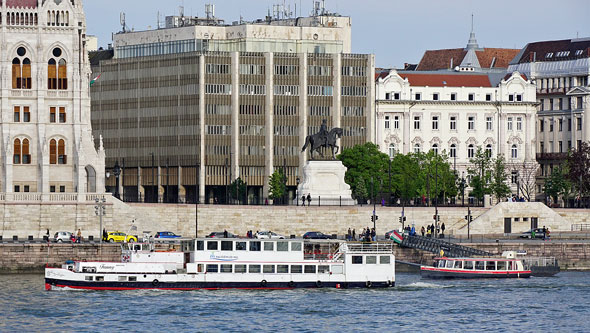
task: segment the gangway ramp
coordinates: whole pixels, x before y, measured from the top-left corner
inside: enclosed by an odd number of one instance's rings
[[[408,235],[404,235],[403,241],[401,242],[400,246],[410,248],[412,248],[429,252],[439,255],[441,250],[443,250],[446,257],[489,257],[493,255],[488,252],[452,243],[438,239],[416,235],[412,236]]]

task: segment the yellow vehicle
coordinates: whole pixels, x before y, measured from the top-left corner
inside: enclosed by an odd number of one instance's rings
[[[136,236],[131,235],[127,235],[123,232],[117,231],[111,231],[113,232],[108,232],[106,241],[111,242],[137,242],[138,240]]]

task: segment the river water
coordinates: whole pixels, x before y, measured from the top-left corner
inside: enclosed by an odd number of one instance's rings
[[[230,290],[210,291],[44,291],[43,275],[0,275],[0,332],[19,331],[97,331],[101,332],[126,330],[137,331],[290,331],[337,331],[341,332],[376,331],[486,331],[529,332],[537,331],[590,332],[590,272],[563,272],[552,278],[459,280],[422,280],[418,274],[397,273],[396,287],[388,290],[345,290],[327,289],[315,290],[259,291]]]

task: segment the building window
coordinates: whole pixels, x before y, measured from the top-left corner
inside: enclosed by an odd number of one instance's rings
[[[50,164],[67,164],[67,156],[65,153],[65,141],[62,139],[57,140],[55,139],[51,139],[50,142]]]
[[[399,129],[399,116],[394,116],[394,129]]]
[[[518,180],[518,171],[512,171],[511,174],[511,184],[516,184]]]
[[[554,127],[553,124],[553,120],[552,118],[549,122],[549,132],[553,132]]]
[[[438,123],[439,117],[437,116],[433,116],[432,119],[432,129],[434,130],[438,130]]]
[[[543,153],[544,153],[544,142],[542,141],[540,141],[540,152]]]
[[[471,93],[468,95],[468,100],[470,101],[474,101],[475,99],[475,94]]]
[[[468,130],[474,130],[475,128],[475,117],[473,116],[469,116],[468,119]]]
[[[385,99],[388,100],[390,99],[390,93],[385,93]]]
[[[514,95],[509,95],[508,97],[510,102],[513,102],[514,100]]]
[[[562,132],[563,130],[563,119],[559,119],[558,122],[558,128],[559,132]]]
[[[14,109],[14,122],[20,122],[20,108],[19,106],[15,106]]]
[[[570,140],[568,140],[568,151],[571,150],[572,146],[572,141]]]
[[[473,158],[475,155],[475,151],[474,146],[473,144],[469,144],[468,147],[468,158]]]
[[[485,149],[486,155],[490,158],[492,157],[492,153],[493,153],[492,149],[492,145],[491,144],[487,144]]]
[[[540,111],[544,111],[544,99],[540,99],[539,104],[540,107]]]
[[[389,129],[390,127],[390,118],[389,116],[385,116],[385,129]]]
[[[65,193],[66,191],[65,190],[65,186],[61,185],[60,187],[60,191],[61,193]]]
[[[414,146],[414,153],[420,153],[421,151],[421,147],[419,143],[416,143]]]
[[[451,144],[450,149],[450,156],[451,158],[455,158],[457,157],[456,146],[455,144]]]
[[[540,120],[539,121],[539,131],[542,132],[544,131],[544,120],[542,119]]]
[[[415,116],[414,119],[414,129],[416,130],[420,130],[420,116]]]
[[[457,96],[456,93],[451,93],[450,98],[451,101],[455,101],[457,100]]]
[[[571,132],[572,130],[572,119],[570,118],[568,118],[568,131]]]
[[[491,117],[486,117],[486,130],[490,131],[493,130],[493,118]]]
[[[61,58],[62,54],[62,50],[57,47],[53,49],[53,54],[54,58],[49,59],[48,64],[48,90],[67,90],[68,83],[67,78],[67,64],[65,59]]]
[[[21,141],[20,139],[16,139],[14,140],[13,151],[13,164],[21,164],[21,151],[22,153],[21,146]]]
[[[28,185],[24,185],[23,188],[24,188],[24,192],[28,193],[29,191],[30,193],[30,186]]]
[[[50,107],[50,123],[55,123],[56,121],[56,107]]]
[[[455,116],[451,116],[450,119],[450,130],[456,130],[457,128],[457,117]]]
[[[51,187],[50,185],[50,191],[51,193],[55,193],[56,192],[56,188],[53,184]]]
[[[513,144],[511,148],[511,156],[513,159],[517,159],[518,157],[518,148],[516,144]]]
[[[31,60],[27,57],[25,57],[27,52],[24,47],[19,47],[17,50],[17,57],[14,58],[12,62],[12,89],[32,89],[31,66]]]
[[[554,110],[553,104],[554,104],[553,100],[551,97],[549,100],[549,110]]]
[[[577,104],[576,102],[577,106],[576,104],[577,109],[582,109],[583,107],[583,98],[581,97],[577,97]]]
[[[20,185],[15,185],[14,188],[14,192],[18,193],[19,191],[20,193]]]
[[[508,117],[507,120],[507,127],[508,131],[512,131],[513,129],[513,119],[512,117]]]
[[[437,93],[433,93],[433,99],[434,101],[438,101],[439,99],[439,94]]]
[[[579,117],[577,119],[577,130],[581,131],[582,129],[582,119],[583,118]]]
[[[392,158],[394,157],[395,153],[395,146],[393,143],[389,145],[389,157]]]
[[[24,106],[23,109],[23,122],[30,122],[31,118],[30,112],[30,108],[28,106]]]
[[[516,122],[517,127],[517,131],[522,131],[522,119],[521,117],[517,117]]]
[[[559,110],[563,110],[563,98],[559,98],[558,102],[558,106]]]
[[[490,94],[486,94],[486,101],[491,101],[492,97],[492,95]]]
[[[59,122],[62,123],[66,123],[66,111],[65,107],[59,107]]]
[[[420,99],[421,101],[421,93],[416,93],[415,96],[415,100],[419,101]]]
[[[433,154],[438,155],[438,144],[433,144],[431,150],[435,153]]]
[[[562,141],[559,141],[558,143],[558,147],[559,151],[557,152],[562,153],[563,151],[563,145]]]
[[[401,93],[397,92],[393,94],[394,98],[394,100],[400,100],[400,94]]]
[[[523,95],[521,94],[517,94],[516,97],[516,101],[518,102],[522,102],[523,98]]]

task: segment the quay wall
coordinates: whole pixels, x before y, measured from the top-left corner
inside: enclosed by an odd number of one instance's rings
[[[71,260],[91,261],[95,260],[110,261],[120,261],[121,247],[117,244],[103,244],[102,249],[99,244],[40,244],[0,244],[0,274],[11,273],[41,273],[46,265],[58,267],[66,261]],[[496,254],[500,254],[504,251],[513,250],[526,251],[528,256],[535,256],[556,257],[562,270],[590,270],[590,243],[578,242],[566,242],[540,241],[536,243],[465,243],[464,245],[487,251]],[[430,253],[413,249],[395,247],[396,260],[420,264],[431,263],[434,255]],[[400,271],[406,269],[400,267]],[[160,245],[166,247],[170,245]]]
[[[134,224],[137,230],[130,232],[139,235],[144,231],[170,231],[189,237],[195,235],[195,227],[198,223],[198,235],[203,236],[211,232],[227,230],[235,234],[244,235],[247,230],[271,230],[280,234],[300,236],[307,231],[320,231],[330,234],[344,235],[349,228],[354,228],[358,234],[365,227],[373,227],[371,220],[373,206],[333,207],[251,206],[199,205],[195,216],[195,205],[171,204],[127,204],[109,196],[106,206],[106,214],[103,218],[103,228],[128,232]],[[76,231],[81,228],[83,237],[93,236],[97,238],[100,234],[99,217],[95,215],[94,202],[82,203],[0,203],[0,236],[6,241],[17,235],[21,240],[30,236],[42,238],[48,228],[52,234],[57,231]],[[530,226],[525,217],[537,216],[539,228],[545,225],[553,232],[570,231],[572,224],[590,224],[590,209],[551,209],[539,203],[502,203],[491,208],[470,208],[474,220],[470,226],[471,234],[501,234],[503,230],[505,216],[520,217],[519,222],[512,223],[512,233],[518,233],[528,230]],[[441,223],[445,222],[447,235],[467,235],[466,221],[467,207],[444,207],[438,209]],[[402,211],[402,207],[384,207],[376,206],[377,224],[378,235],[400,227],[399,220]],[[414,207],[405,209],[406,225],[414,223],[418,232],[422,225],[433,223],[434,207]]]

